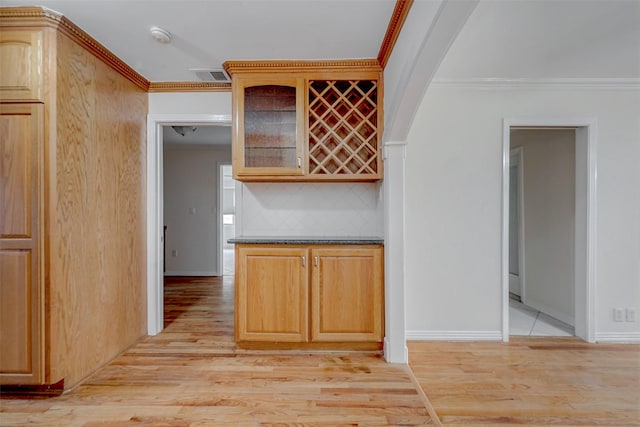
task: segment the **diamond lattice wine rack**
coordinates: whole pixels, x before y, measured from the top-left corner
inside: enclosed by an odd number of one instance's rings
[[[377,176],[379,172],[378,95],[378,82],[374,80],[309,80],[308,114],[309,174],[318,176],[339,175]]]

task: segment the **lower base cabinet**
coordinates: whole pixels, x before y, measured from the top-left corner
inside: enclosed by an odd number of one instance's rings
[[[235,337],[239,346],[266,347],[270,344],[294,348],[318,347],[323,348],[381,348],[383,336],[383,249],[381,245],[284,245],[236,244],[236,324]]]

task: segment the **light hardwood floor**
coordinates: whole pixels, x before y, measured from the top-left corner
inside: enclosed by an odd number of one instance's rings
[[[640,345],[586,344],[574,338],[513,338],[510,344],[481,342],[475,343],[409,342],[411,372],[407,367],[387,364],[376,354],[350,353],[287,353],[235,350],[233,339],[233,284],[231,278],[169,278],[165,287],[165,329],[159,336],[146,338],[71,391],[57,398],[34,400],[0,400],[0,426],[140,426],[347,425],[479,425],[640,426]],[[431,403],[437,415],[431,418],[426,408]]]
[[[275,352],[235,351],[233,339],[233,289],[232,276],[224,279],[168,279],[165,288],[165,329],[159,336],[146,338],[71,391],[59,397],[39,400],[0,400],[0,426],[183,426],[308,425],[428,425],[432,422],[407,367],[386,364],[379,354],[349,353],[327,353],[312,355],[301,352],[282,355]]]
[[[494,342],[457,343],[453,342],[409,342],[410,366],[441,421],[445,426],[464,425],[508,425],[617,426],[640,426],[640,345],[587,344],[575,338],[512,337],[509,344]]]

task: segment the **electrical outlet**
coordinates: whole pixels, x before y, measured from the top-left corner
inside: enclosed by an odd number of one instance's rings
[[[176,250],[172,250],[171,255],[172,253],[172,257],[177,257],[178,255],[178,251]]]
[[[613,311],[613,317],[615,322],[623,322],[625,317],[625,309],[621,308],[614,308]]]
[[[626,311],[626,321],[629,322],[635,322],[636,320],[636,313],[635,308],[627,308]]]

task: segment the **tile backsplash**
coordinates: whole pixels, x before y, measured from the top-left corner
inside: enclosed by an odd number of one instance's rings
[[[242,229],[237,233],[246,236],[382,236],[384,231],[381,183],[246,183],[241,186]]]

